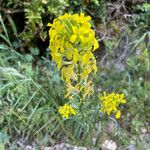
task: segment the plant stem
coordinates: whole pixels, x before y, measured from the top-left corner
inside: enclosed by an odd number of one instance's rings
[[[79,109],[81,113],[83,119],[84,118],[85,118],[83,113],[82,110],[83,102],[83,98],[82,91],[80,91],[79,94],[79,106],[80,104]],[[78,74],[77,79],[77,83],[79,86],[79,91],[81,88],[81,76],[80,78],[81,71],[81,67],[79,61],[77,62],[78,68]]]

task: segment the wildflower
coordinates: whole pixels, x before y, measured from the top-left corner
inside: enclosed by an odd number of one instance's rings
[[[65,104],[64,106],[60,106],[58,112],[61,114],[63,118],[67,118],[72,115],[76,115],[76,111],[74,109],[71,105]]]
[[[91,81],[89,77],[93,72],[96,73],[97,69],[95,57],[94,58],[93,51],[94,51],[99,47],[98,42],[96,38],[95,37],[95,32],[91,29],[91,25],[89,21],[91,20],[91,16],[86,16],[82,13],[72,15],[67,13],[62,16],[57,17],[59,18],[54,19],[53,24],[48,23],[48,26],[51,27],[49,31],[50,41],[49,47],[52,58],[57,64],[58,69],[61,73],[61,78],[65,81],[67,89],[66,91],[67,91],[66,97],[70,97],[72,100],[72,95],[74,95],[80,92],[85,96],[90,96],[90,92],[92,95],[92,84],[89,84],[90,80]],[[86,90],[88,86],[88,93]]]
[[[111,113],[115,113],[115,116],[118,120],[121,116],[121,113],[119,109],[118,111],[118,107],[121,103],[125,104],[126,102],[126,100],[124,98],[124,94],[113,93],[106,95],[106,92],[102,93],[105,94],[101,97],[100,98],[101,104],[101,108],[102,112],[107,113],[107,115],[110,115]]]

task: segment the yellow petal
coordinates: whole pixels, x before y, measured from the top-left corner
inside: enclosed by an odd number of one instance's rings
[[[79,56],[78,51],[77,49],[74,49],[74,59],[73,57],[74,61],[78,61],[79,59],[79,58],[78,54]]]
[[[75,33],[75,35],[78,31],[77,27],[75,26],[72,27],[73,33]]]
[[[98,41],[96,39],[94,45],[94,50],[96,50],[99,46]]]
[[[126,103],[126,100],[124,99],[120,102],[125,103]]]
[[[117,120],[118,119],[121,117],[121,112],[119,111],[118,110],[115,116]]]
[[[48,23],[47,26],[50,27],[53,25],[50,23]]]
[[[73,34],[70,39],[70,42],[73,43],[76,41],[77,37],[75,34]]]

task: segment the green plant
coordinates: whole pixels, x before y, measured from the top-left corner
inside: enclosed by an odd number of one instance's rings
[[[23,57],[19,55],[19,58],[14,52],[10,52],[7,50],[3,51],[0,56],[0,68],[1,76],[0,74],[1,79],[0,83],[1,87],[0,86],[1,107],[0,105],[1,113],[1,123],[0,128],[8,134],[12,136],[13,134],[16,136],[22,133],[24,137],[29,137],[33,134],[39,136],[41,131],[47,133],[50,128],[46,128],[53,119],[57,122],[55,111],[57,107],[57,98],[61,100],[61,89],[59,89],[59,93],[53,93],[54,89],[58,86],[54,86],[53,82],[55,82],[55,85],[60,84],[60,79],[58,75],[55,76],[56,71],[51,71],[51,73],[45,70],[40,68],[41,67],[32,68],[32,62],[29,62],[27,57],[23,58]],[[54,130],[54,125],[50,127]],[[49,63],[46,64],[50,67]],[[48,79],[46,82],[45,77]],[[11,57],[8,56],[11,54]],[[44,74],[44,78],[42,77]],[[47,81],[49,84],[47,85]],[[35,128],[35,130],[32,129]]]
[[[57,64],[58,69],[61,74],[61,78],[64,82],[66,86],[67,95],[64,97],[69,100],[63,104],[65,105],[59,107],[58,111],[62,117],[63,121],[67,127],[71,125],[70,131],[73,131],[71,126],[79,126],[78,130],[73,129],[78,132],[72,132],[76,139],[83,139],[79,144],[85,145],[96,148],[99,141],[100,135],[102,130],[101,125],[103,121],[103,114],[106,113],[109,117],[110,113],[115,113],[118,120],[121,115],[120,109],[118,111],[118,106],[122,103],[126,103],[126,101],[123,94],[111,93],[106,96],[106,92],[102,97],[99,93],[99,97],[102,101],[98,101],[98,92],[94,89],[93,84],[93,80],[89,77],[92,77],[92,72],[96,73],[97,69],[96,62],[95,58],[92,52],[98,48],[98,42],[96,38],[95,39],[95,34],[91,27],[90,21],[91,17],[86,16],[82,13],[72,15],[67,13],[62,16],[60,16],[54,20],[53,24],[47,24],[50,28],[49,33],[50,39],[50,43],[49,47],[52,58]],[[94,135],[95,133],[96,141],[95,144],[91,142]],[[98,133],[94,132],[98,129]],[[120,90],[117,91],[121,92]]]
[[[63,126],[57,114],[57,107],[61,104],[61,100],[64,94],[63,86],[60,80],[60,77],[56,68],[55,64],[44,58],[38,62],[38,66],[32,67],[32,64],[34,60],[33,56],[29,54],[22,55],[16,51],[14,49],[13,43],[8,39],[10,39],[7,33],[7,30],[1,18],[1,24],[4,29],[4,33],[0,35],[6,41],[0,44],[0,97],[0,131],[6,135],[8,135],[9,139],[6,143],[11,147],[11,141],[14,139],[18,140],[21,135],[23,139],[28,141],[31,138],[36,137],[36,139],[44,143],[45,141],[47,142],[52,139],[56,132],[58,132],[58,128],[63,128],[62,132],[66,131]],[[48,139],[44,139],[40,136],[45,133],[46,138],[48,135]],[[58,91],[60,92],[55,92],[55,90]],[[3,147],[3,145],[0,146]]]
[[[24,2],[24,6],[25,18],[27,19],[26,24],[25,31],[23,31],[22,35],[21,35],[25,42],[29,42],[35,38],[36,38],[35,36],[39,35],[42,40],[44,41],[46,39],[47,33],[43,31],[44,27],[47,22],[43,22],[45,16],[48,16],[46,15],[51,14],[57,16],[62,14],[63,12],[63,11],[67,5],[67,3],[63,0],[60,1],[56,0],[57,1],[49,0],[44,0],[42,1],[34,0],[31,2],[27,2],[29,1]]]
[[[140,28],[141,29],[143,30],[141,31],[148,31],[150,24],[149,22],[150,18],[150,4],[148,3],[144,3],[140,5],[137,5],[133,7],[135,12],[136,12],[136,11],[140,13],[135,13],[134,16],[135,22],[135,26]]]
[[[37,49],[38,46],[36,44],[38,40],[45,41],[47,36],[47,32],[45,31],[44,30],[46,26],[47,22],[46,20],[52,21],[53,17],[58,16],[64,13],[65,9],[68,5],[66,1],[64,0],[44,0],[40,1],[36,0],[30,1],[26,0],[24,1],[16,0],[14,1],[8,1],[2,2],[2,8],[1,8],[3,11],[1,17],[1,21],[2,19],[4,24],[5,23],[6,28],[9,29],[9,24],[6,23],[8,19],[9,23],[13,23],[11,26],[11,28],[13,24],[13,28],[15,33],[15,39],[13,34],[13,37],[11,33],[11,30],[7,30],[7,34],[10,38],[16,47],[17,48],[21,49],[21,51],[25,51],[25,48],[30,47],[30,46]],[[12,17],[15,21],[11,20]],[[24,23],[20,23],[21,20]],[[7,9],[9,10],[7,13]],[[18,12],[18,16],[16,15]],[[21,30],[18,29],[22,28],[21,29]],[[20,20],[17,19],[19,18]],[[23,25],[22,27],[20,26]],[[18,30],[19,32],[16,31]],[[18,41],[15,40],[17,39]]]

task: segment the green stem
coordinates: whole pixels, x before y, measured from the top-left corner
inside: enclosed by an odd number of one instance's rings
[[[84,115],[82,109],[83,103],[83,99],[82,90],[79,94],[79,106],[80,104],[79,109],[81,113],[82,117],[83,119],[84,117]],[[81,67],[79,61],[77,62],[78,66],[78,73],[77,80],[79,87],[80,90],[81,86],[81,82],[80,84],[81,80],[81,75],[80,77],[81,71]]]

